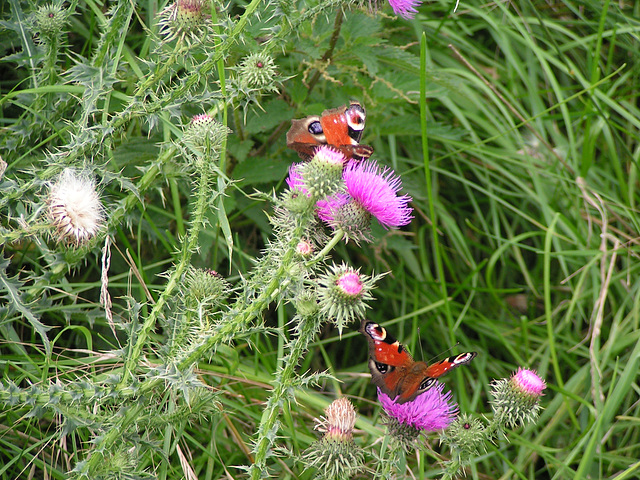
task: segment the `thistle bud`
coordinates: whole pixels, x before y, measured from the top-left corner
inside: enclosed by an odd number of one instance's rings
[[[238,69],[239,78],[241,82],[249,87],[259,89],[275,89],[274,85],[276,81],[277,71],[273,58],[269,55],[264,53],[252,53],[243,59]]]
[[[538,376],[534,370],[519,368],[515,374],[509,379],[496,380],[492,384],[492,407],[497,421],[509,427],[514,427],[534,422],[537,418],[542,407],[538,404],[546,385],[545,381]]]
[[[314,245],[310,242],[304,239],[300,241],[296,247],[296,251],[301,257],[306,258],[310,257],[313,254],[314,250]]]
[[[364,468],[364,455],[362,449],[357,446],[353,440],[352,436],[356,418],[356,411],[347,398],[339,398],[325,409],[325,417],[316,420],[316,429],[324,433],[323,438],[310,446],[305,452],[303,458],[308,465],[318,470],[318,478],[329,479],[345,479],[350,478]]]
[[[34,16],[34,33],[37,34],[41,41],[45,41],[55,39],[63,34],[67,25],[69,14],[67,10],[60,5],[55,3],[40,5]]]
[[[189,125],[184,132],[182,141],[199,150],[205,149],[206,152],[210,153],[219,151],[222,144],[231,130],[223,125],[210,115],[206,114],[198,114],[193,117]]]
[[[478,419],[474,418],[467,414],[461,414],[441,433],[441,442],[447,445],[457,457],[457,461],[474,456],[486,451],[486,429],[484,424]]]
[[[297,311],[300,316],[305,317],[310,317],[316,314],[318,310],[317,296],[313,290],[306,290],[299,294],[298,294],[294,300],[294,304]]]
[[[160,12],[158,23],[160,33],[164,38],[164,42],[170,42],[174,40],[180,41],[184,41],[189,44],[192,42],[200,42],[208,33],[210,26],[209,16],[205,14],[205,10],[206,4],[205,0],[177,0],[166,7]]]
[[[230,289],[230,285],[220,274],[213,270],[209,269],[202,269],[190,268],[185,277],[184,291],[185,299],[185,305],[189,308],[196,308],[201,305],[219,306],[228,297]]]
[[[311,211],[315,205],[314,200],[310,198],[310,195],[305,185],[305,181],[301,172],[303,165],[294,163],[289,169],[289,175],[286,180],[289,189],[285,191],[282,198],[284,207],[291,212],[300,214]]]
[[[312,159],[307,163],[302,165],[299,170],[304,180],[304,184],[309,194],[312,198],[316,199],[332,195],[342,189],[344,185],[342,178],[342,174],[345,158],[342,153],[328,146],[322,146],[317,149]]]
[[[333,265],[330,270],[320,277],[318,290],[321,312],[329,318],[333,318],[340,332],[347,323],[357,318],[362,318],[368,305],[364,302],[373,298],[370,292],[374,287],[374,279],[360,273],[351,267],[344,265],[337,266]]]

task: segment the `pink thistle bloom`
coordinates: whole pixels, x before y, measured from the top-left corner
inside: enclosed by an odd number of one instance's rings
[[[300,172],[300,168],[301,164],[293,163],[289,169],[289,175],[286,180],[287,184],[291,190],[297,190],[306,195],[309,196],[309,194],[304,182],[303,176]]]
[[[378,398],[386,412],[390,417],[394,418],[399,422],[413,427],[419,430],[430,432],[444,429],[452,423],[458,411],[457,404],[451,401],[451,392],[449,391],[443,394],[444,384],[438,383],[410,401],[402,404],[396,402],[378,388]]]
[[[417,7],[422,4],[422,0],[388,0],[395,14],[400,16],[406,19],[410,19],[414,17],[417,12],[416,6]]]
[[[535,371],[519,367],[516,373],[511,378],[511,385],[517,390],[531,397],[537,398],[543,395],[543,390],[546,389],[546,382],[538,376]]]
[[[361,280],[359,275],[354,271],[349,271],[342,275],[336,282],[339,288],[347,295],[353,297],[359,296],[363,289],[363,284]]]
[[[376,218],[385,228],[395,228],[409,224],[412,218],[412,208],[407,205],[412,199],[409,195],[398,196],[397,192],[401,189],[401,180],[392,170],[385,167],[382,171],[374,161],[366,161],[357,163],[352,162],[347,165],[343,173],[343,177],[349,194],[355,202]]]
[[[327,145],[323,145],[315,149],[314,160],[331,165],[338,165],[342,166],[345,162],[345,156],[339,151]]]
[[[349,202],[350,198],[347,194],[338,194],[337,195],[331,196],[323,200],[319,200],[316,204],[318,217],[327,224],[331,225],[335,219],[335,215],[338,210]]]

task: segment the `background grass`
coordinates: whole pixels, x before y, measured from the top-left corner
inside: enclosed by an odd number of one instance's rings
[[[454,14],[451,2],[425,2],[414,20],[396,19],[386,3],[374,10],[332,2],[232,3],[219,10],[215,48],[193,50],[159,77],[156,17],[164,5],[154,2],[77,3],[50,74],[45,76],[42,48],[25,29],[32,10],[28,2],[2,3],[2,157],[9,165],[0,183],[2,236],[0,328],[3,380],[23,388],[21,401],[11,404],[4,388],[0,427],[0,478],[62,478],[92,453],[109,415],[128,415],[117,400],[102,403],[100,413],[87,408],[82,425],[72,425],[42,397],[57,381],[109,385],[110,375],[121,373],[136,326],[146,320],[167,286],[167,278],[195,215],[193,173],[172,144],[192,114],[211,111],[230,126],[225,168],[234,185],[226,190],[223,207],[231,238],[218,212],[208,211],[191,264],[218,270],[234,285],[248,273],[273,233],[267,217],[272,206],[253,192],[279,190],[296,153],[285,149],[284,134],[291,120],[358,99],[368,108],[363,142],[375,146],[375,158],[402,175],[404,191],[413,197],[415,220],[400,232],[375,229],[375,243],[339,245],[331,255],[369,273],[390,272],[378,285],[368,318],[384,325],[418,358],[431,360],[451,351],[479,351],[478,358],[446,380],[463,412],[489,415],[488,384],[522,366],[534,367],[549,383],[539,423],[518,430],[471,462],[468,478],[638,478],[640,451],[638,408],[639,325],[638,192],[640,49],[640,7],[633,2],[462,2]],[[252,334],[224,345],[198,366],[197,377],[218,392],[219,412],[198,404],[188,422],[178,413],[182,391],[173,384],[137,398],[139,438],[124,437],[119,455],[105,456],[105,470],[124,477],[129,470],[162,478],[187,477],[190,468],[198,478],[242,478],[254,459],[253,442],[292,333],[292,306],[276,302],[261,317]],[[300,363],[298,372],[328,371],[337,378],[294,390],[295,401],[283,402],[273,443],[300,455],[317,437],[312,421],[336,397],[346,394],[359,409],[355,441],[368,451],[367,464],[375,471],[385,470],[386,440],[368,373],[366,340],[353,329],[342,334],[326,324]],[[46,186],[65,165],[83,165],[100,181],[113,248],[108,284],[116,319],[122,327],[115,339],[99,304],[102,238],[79,250],[56,246],[40,225]],[[246,54],[267,50],[274,57],[279,73],[277,91],[242,91],[233,77]],[[391,470],[401,478],[436,478],[448,454],[433,435]],[[153,370],[171,333],[164,319],[172,317],[171,300],[151,330],[135,373],[141,378]],[[314,478],[290,453],[268,457],[268,471],[281,478]],[[48,326],[49,355],[31,317]],[[148,85],[158,98],[134,96],[139,85]],[[74,146],[76,157],[55,155]]]

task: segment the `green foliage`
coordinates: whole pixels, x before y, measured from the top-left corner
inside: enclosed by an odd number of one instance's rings
[[[386,2],[375,9],[350,1],[204,2],[202,15],[180,12],[179,24],[172,23],[174,3],[121,1],[11,2],[0,5],[2,160],[9,164],[0,178],[0,403],[0,478],[223,478],[265,477],[314,478],[316,458],[301,462],[319,439],[311,421],[335,398],[347,394],[360,411],[352,441],[363,450],[367,477],[436,478],[464,467],[468,478],[635,478],[640,454],[638,371],[640,360],[640,286],[638,190],[640,47],[637,36],[640,7],[633,2],[462,2],[454,14],[451,1],[425,2],[414,20],[397,19]],[[348,325],[340,335],[325,309],[316,308],[318,279],[331,263],[345,263],[376,279],[375,299],[368,301],[367,317],[386,326],[417,358],[432,359],[457,344],[480,355],[446,380],[462,413],[490,416],[490,383],[522,366],[534,367],[547,382],[539,420],[484,448],[467,447],[464,459],[438,445],[436,436],[418,438],[415,456],[394,448],[380,420],[367,374],[367,343]],[[332,256],[305,262],[294,251],[303,238],[322,249],[328,243],[308,204],[280,195],[288,167],[299,158],[284,146],[289,121],[344,104],[355,98],[368,108],[363,143],[375,146],[375,158],[401,175],[405,192],[413,196],[414,221],[400,231],[372,228],[372,244],[332,243]],[[68,167],[95,179],[104,217],[98,235],[77,244],[57,243],[47,192]],[[196,136],[185,134],[193,116],[204,113],[216,121]],[[208,284],[208,268],[226,277]]]

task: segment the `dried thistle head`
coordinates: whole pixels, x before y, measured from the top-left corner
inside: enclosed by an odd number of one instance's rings
[[[67,168],[60,174],[55,183],[51,185],[49,194],[46,200],[48,217],[56,231],[57,242],[79,246],[86,243],[91,239],[103,228],[104,220],[104,210],[93,179],[84,172],[79,172],[74,169]]]

